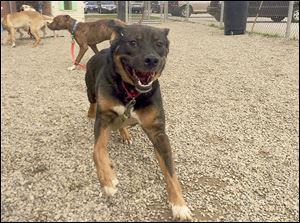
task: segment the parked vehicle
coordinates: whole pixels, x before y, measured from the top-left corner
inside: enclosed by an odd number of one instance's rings
[[[117,11],[117,6],[114,1],[101,1],[100,4],[100,12],[103,13],[116,13]]]
[[[84,9],[84,13],[92,12],[96,12],[100,13],[100,6],[99,6],[97,1],[87,1],[85,4]]]
[[[172,2],[171,5],[169,3],[169,11],[172,15],[186,17],[187,5],[187,1],[170,1]],[[192,14],[207,13],[207,9],[210,3],[210,1],[189,1],[189,18],[191,15]]]
[[[131,11],[133,13],[142,13],[143,11],[144,5],[144,1],[130,1]]]
[[[160,10],[161,4],[164,4],[160,1],[151,1],[151,8],[153,13],[160,13]]]
[[[160,13],[160,7],[162,7],[162,12],[164,12],[164,1],[151,1],[151,8],[153,13]],[[171,12],[174,11],[175,6],[177,9],[178,5],[178,1],[168,1],[168,7],[169,13],[173,13]]]
[[[279,22],[286,18],[288,16],[289,2],[290,1],[263,1],[260,11],[259,10],[259,6],[260,8],[261,1],[249,1],[248,13],[248,17],[256,17],[257,13],[259,17],[265,17],[270,18],[275,22]],[[210,15],[214,16],[217,21],[220,21],[221,7],[220,1],[211,1],[210,5],[208,6],[207,11]],[[299,22],[299,1],[295,1],[293,10],[292,19],[293,22]]]

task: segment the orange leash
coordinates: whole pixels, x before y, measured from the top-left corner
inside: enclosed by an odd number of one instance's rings
[[[74,65],[75,61],[75,57],[74,53],[75,43],[74,38],[72,38],[71,48],[72,62]],[[80,64],[79,62],[78,66],[82,69],[85,70],[86,69],[86,65],[84,64]]]

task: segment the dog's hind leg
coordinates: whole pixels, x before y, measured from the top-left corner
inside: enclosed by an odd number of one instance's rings
[[[118,184],[118,180],[117,179],[110,160],[108,151],[107,150],[108,141],[109,137],[109,129],[107,125],[103,126],[104,123],[102,123],[103,119],[100,115],[98,112],[96,117],[95,124],[95,136],[94,157],[94,161],[96,166],[97,172],[98,177],[102,188],[106,196],[113,196],[117,191],[116,185]]]
[[[23,38],[24,35],[23,32],[22,33],[20,29],[16,29],[16,32],[18,32],[20,36],[19,37],[19,38]]]
[[[88,99],[90,103],[90,106],[88,112],[88,117],[91,118],[95,118],[96,114],[96,99],[95,86],[95,82],[96,82],[95,78],[93,74],[94,73],[89,71],[91,70],[88,63],[87,68],[87,69],[85,77],[85,81],[87,89],[87,93]]]
[[[126,144],[130,145],[132,144],[132,140],[130,135],[128,129],[124,127],[125,128],[122,128],[119,130],[122,140],[123,143],[128,143]]]
[[[7,30],[7,34],[4,40],[4,44],[11,44],[12,43],[11,39],[11,35],[10,30]]]
[[[41,26],[41,30],[43,33],[43,38],[45,38],[47,33],[46,32],[46,25],[42,27]]]
[[[12,47],[15,47],[16,43],[15,45],[16,39],[15,35],[16,31],[15,28],[11,28],[10,31],[10,37],[12,45]]]
[[[33,46],[34,47],[35,47],[40,43],[41,39],[38,34],[38,31],[35,29],[30,29],[30,30],[36,41],[35,42]]]
[[[94,45],[89,45],[92,50],[93,50],[96,55],[99,51],[96,44]]]

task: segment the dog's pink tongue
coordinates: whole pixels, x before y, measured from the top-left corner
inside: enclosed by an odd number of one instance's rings
[[[150,76],[147,77],[146,75],[145,77],[141,77],[139,78],[142,84],[148,84],[150,81]]]
[[[150,82],[152,74],[152,72],[138,72],[138,73],[137,75],[142,84],[148,84]]]

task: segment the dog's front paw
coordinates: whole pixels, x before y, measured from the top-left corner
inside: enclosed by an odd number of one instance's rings
[[[117,192],[117,188],[116,187],[119,182],[118,182],[117,178],[114,178],[112,181],[112,186],[105,186],[103,187],[103,191],[106,196],[110,197],[114,196]]]
[[[183,206],[177,205],[172,205],[172,209],[173,217],[175,220],[186,221],[191,221],[192,219],[192,214],[188,207],[184,205]]]
[[[67,68],[67,70],[71,71],[76,69],[76,65],[72,65],[72,66]]]
[[[117,178],[114,178],[112,181],[113,188],[114,187],[116,187],[117,186],[119,182]]]
[[[117,188],[115,187],[104,186],[103,189],[104,194],[109,197],[111,197],[115,195],[117,191]]]

